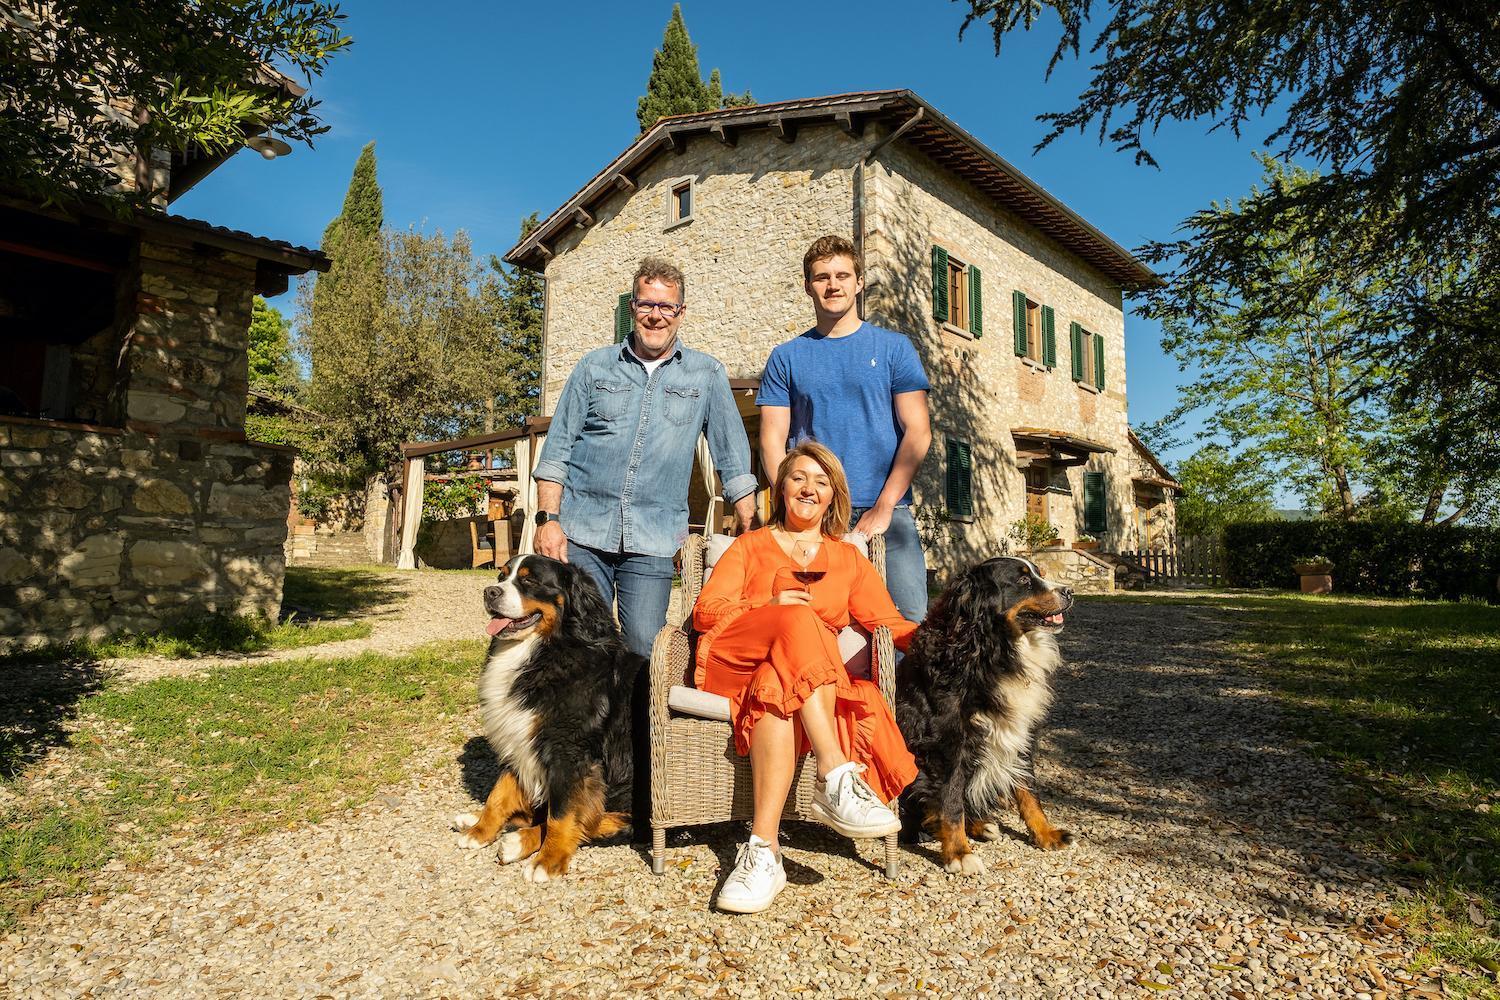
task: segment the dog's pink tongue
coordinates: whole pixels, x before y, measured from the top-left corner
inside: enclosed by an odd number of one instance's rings
[[[501,617],[494,617],[490,621],[487,627],[487,633],[491,636],[496,636],[511,623],[512,619]]]

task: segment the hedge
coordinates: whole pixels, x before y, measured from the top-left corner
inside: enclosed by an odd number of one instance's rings
[[[1425,526],[1414,524],[1313,520],[1241,522],[1227,526],[1224,537],[1229,582],[1240,587],[1298,588],[1299,582],[1292,564],[1320,555],[1332,561],[1334,588],[1339,592],[1396,597],[1477,598],[1495,603],[1500,575],[1500,529],[1463,526]]]

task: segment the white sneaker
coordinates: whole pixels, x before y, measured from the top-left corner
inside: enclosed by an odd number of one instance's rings
[[[853,838],[879,838],[899,831],[902,824],[894,812],[884,804],[860,776],[866,768],[853,761],[832,770],[825,779],[815,782],[811,809],[816,817],[845,836]]]
[[[748,842],[740,848],[736,865],[719,893],[715,905],[720,910],[737,913],[755,913],[767,909],[786,883],[786,875],[780,858],[769,843],[752,834]]]

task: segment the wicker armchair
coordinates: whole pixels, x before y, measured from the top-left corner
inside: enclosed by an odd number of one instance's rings
[[[650,701],[649,705],[651,786],[652,870],[659,875],[664,872],[666,831],[675,827],[751,819],[754,811],[750,761],[736,752],[725,699],[692,691],[694,637],[691,631],[691,611],[705,578],[706,539],[693,534],[682,548],[682,625],[667,624],[655,639],[650,664]],[[871,674],[894,712],[894,650],[889,629],[882,627],[869,637]],[[783,817],[796,820],[810,820],[816,766],[811,754],[799,759]],[[885,837],[885,875],[894,879],[897,866],[896,834]],[[870,558],[883,580],[885,573],[884,539],[877,535],[870,544]],[[724,705],[715,712],[712,702]]]

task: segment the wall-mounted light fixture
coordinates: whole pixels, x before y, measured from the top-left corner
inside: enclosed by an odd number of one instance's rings
[[[279,156],[284,156],[292,153],[292,147],[282,140],[271,136],[261,135],[248,137],[244,142],[245,146],[259,153],[264,159],[271,160]]]

